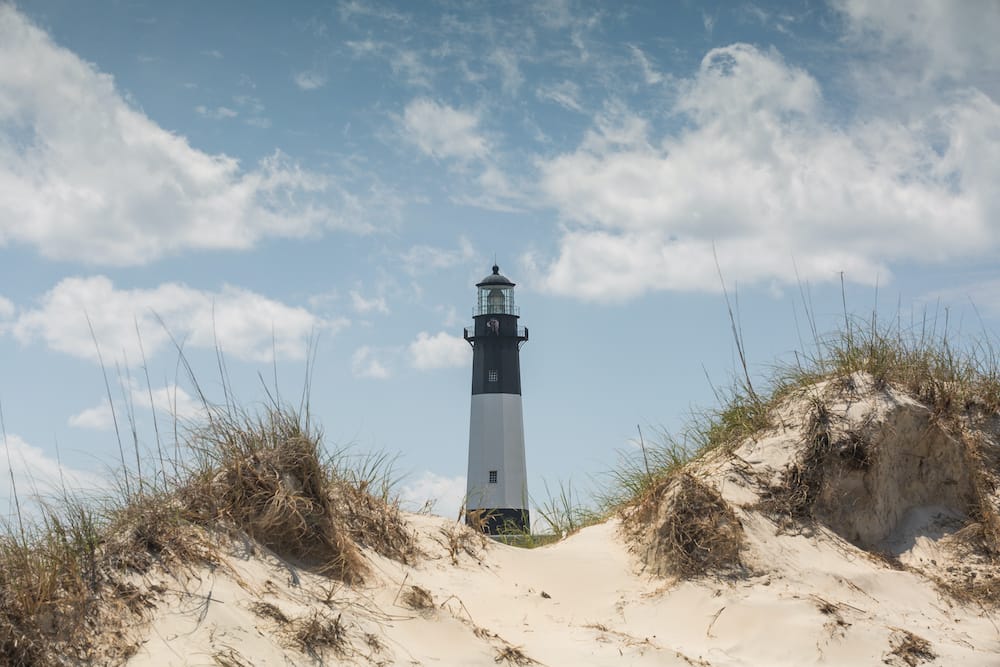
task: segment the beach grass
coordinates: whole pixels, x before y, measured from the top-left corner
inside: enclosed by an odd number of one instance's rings
[[[267,392],[269,402],[252,411],[241,407],[222,373],[225,399],[219,404],[209,401],[192,375],[192,383],[201,400],[202,417],[193,423],[173,424],[180,441],[172,449],[161,443],[162,429],[156,428],[156,453],[150,457],[142,449],[131,404],[115,419],[119,445],[123,465],[134,457],[136,465],[115,471],[113,483],[99,495],[75,493],[64,486],[54,497],[30,499],[19,494],[12,471],[14,515],[0,528],[0,664],[16,667],[63,665],[66,659],[85,664],[121,663],[136,649],[135,638],[120,630],[129,617],[140,617],[148,608],[148,593],[134,583],[152,569],[216,563],[227,540],[247,536],[299,566],[346,583],[361,583],[369,572],[359,551],[362,546],[408,564],[419,555],[415,537],[404,522],[393,490],[397,480],[392,457],[379,454],[356,455],[348,450],[328,451],[309,413],[307,387],[299,406],[279,403],[276,390]]]

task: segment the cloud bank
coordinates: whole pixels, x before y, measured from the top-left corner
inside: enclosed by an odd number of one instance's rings
[[[300,360],[305,358],[311,337],[322,330],[336,331],[346,325],[346,320],[322,318],[301,307],[291,306],[244,289],[227,285],[215,292],[195,289],[180,283],[165,283],[150,289],[118,289],[108,277],[95,276],[65,278],[40,299],[36,307],[22,311],[9,327],[13,337],[25,344],[41,339],[50,348],[79,358],[97,361],[99,357],[95,339],[106,359],[126,359],[132,364],[140,364],[144,356],[151,357],[170,344],[170,337],[191,347],[213,349],[217,344],[225,354],[247,361],[268,362],[274,358]]]
[[[466,341],[461,338],[442,331],[434,335],[421,331],[409,346],[412,367],[422,370],[462,367],[467,366],[471,360],[470,350]]]
[[[325,203],[330,197],[344,195],[326,176],[308,171],[278,151],[248,169],[229,156],[208,154],[192,147],[185,138],[167,131],[129,103],[116,88],[113,78],[56,44],[7,2],[0,5],[0,245],[19,244],[34,248],[45,257],[97,265],[137,265],[188,250],[244,250],[266,237],[299,237],[328,228],[370,231],[362,216],[340,215]],[[236,112],[221,108],[202,112],[211,117],[228,117]]]
[[[1000,247],[997,229],[1000,195],[992,183],[1000,182],[1000,105],[974,88],[954,92],[926,116],[907,122],[884,118],[861,118],[844,125],[829,120],[820,86],[808,72],[786,63],[778,53],[739,43],[708,52],[695,76],[683,83],[673,112],[685,121],[682,131],[657,138],[644,120],[621,107],[612,107],[600,116],[577,149],[539,161],[541,195],[563,220],[556,258],[526,257],[544,289],[590,301],[622,301],[652,290],[719,290],[718,263],[728,280],[760,284],[835,280],[842,270],[849,280],[866,283],[889,279],[894,262],[941,262],[984,257]]]

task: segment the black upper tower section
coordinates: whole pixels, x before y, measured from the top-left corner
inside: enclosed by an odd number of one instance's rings
[[[491,274],[477,284],[478,298],[474,313],[474,326],[464,330],[464,337],[474,349],[472,384],[472,395],[493,393],[521,395],[519,356],[519,348],[528,338],[528,328],[518,326],[519,312],[513,298],[514,283],[500,273],[498,265],[493,265]]]

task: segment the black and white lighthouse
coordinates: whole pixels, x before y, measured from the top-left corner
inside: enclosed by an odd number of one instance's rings
[[[491,274],[477,284],[478,297],[474,312],[474,326],[464,330],[464,338],[474,347],[466,507],[467,524],[478,526],[490,534],[529,531],[529,517],[519,358],[520,346],[528,340],[528,329],[518,325],[519,313],[513,297],[514,283],[499,272],[499,266],[493,265]]]

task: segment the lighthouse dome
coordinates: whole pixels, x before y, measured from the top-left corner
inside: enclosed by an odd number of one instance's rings
[[[478,292],[478,302],[474,312],[475,316],[494,314],[518,315],[518,310],[514,302],[513,291],[515,284],[499,272],[499,268],[495,263],[492,268],[493,272],[477,284]]]
[[[511,287],[515,286],[515,283],[511,282],[507,277],[500,273],[498,265],[494,264],[492,268],[492,273],[481,280],[476,286],[479,287]]]

